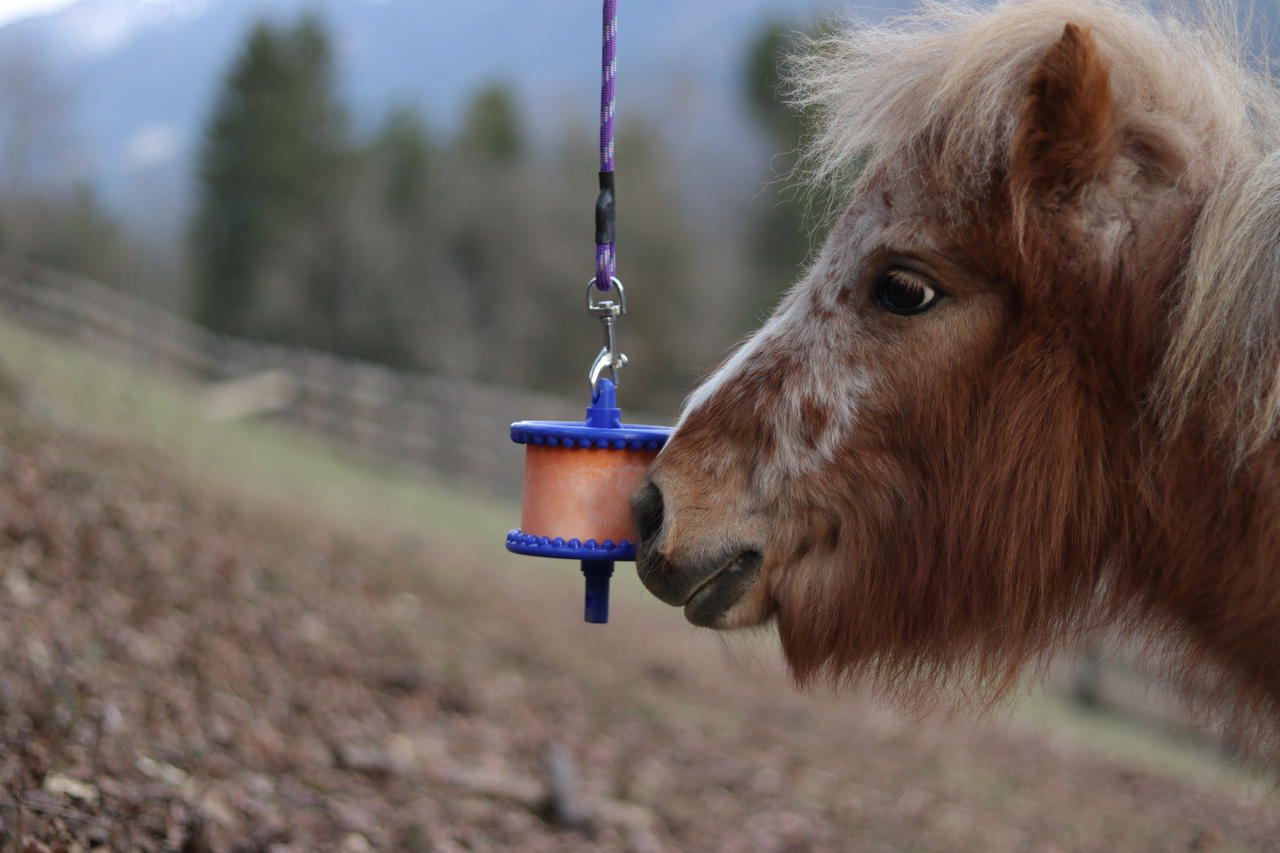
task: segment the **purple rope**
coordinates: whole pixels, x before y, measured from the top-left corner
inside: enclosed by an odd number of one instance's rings
[[[617,53],[617,0],[603,0],[603,36],[600,153],[600,173],[610,173],[614,171]],[[596,285],[601,290],[609,290],[616,275],[616,254],[614,241],[597,244],[596,261]]]

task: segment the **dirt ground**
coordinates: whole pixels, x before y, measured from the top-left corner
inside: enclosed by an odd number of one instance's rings
[[[152,448],[95,435],[9,402],[0,418],[0,850],[333,850],[938,851],[1280,851],[1278,796],[1160,774],[1002,719],[910,718],[858,698],[797,694],[778,670],[770,643],[721,642],[685,625],[680,614],[623,591],[608,628],[578,623],[573,584],[544,582],[549,568],[504,558],[456,538],[376,521],[376,508],[345,517],[205,483]]]

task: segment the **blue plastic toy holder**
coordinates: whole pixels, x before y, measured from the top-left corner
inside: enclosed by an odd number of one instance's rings
[[[636,552],[629,511],[630,494],[643,483],[645,469],[666,443],[671,428],[622,424],[614,384],[604,377],[598,381],[584,422],[522,421],[511,425],[511,440],[526,447],[523,525],[507,535],[507,550],[529,556],[579,560],[586,580],[584,615],[588,623],[607,623],[610,581],[615,562],[635,560]]]

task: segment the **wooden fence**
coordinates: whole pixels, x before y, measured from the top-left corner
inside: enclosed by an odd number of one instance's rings
[[[372,363],[338,357],[318,351],[262,343],[214,334],[178,315],[84,278],[0,257],[0,308],[32,325],[96,348],[120,354],[150,368],[223,387],[244,383],[243,390],[253,397],[252,379],[272,378],[257,383],[258,395],[265,394],[271,415],[332,439],[362,455],[376,458],[413,471],[429,473],[507,496],[520,493],[521,469],[514,445],[504,454],[507,426],[514,419],[572,419],[581,415],[585,403],[520,389],[487,386],[437,376],[397,371]],[[234,403],[216,407],[223,414],[242,410]],[[629,420],[660,422],[629,411]]]

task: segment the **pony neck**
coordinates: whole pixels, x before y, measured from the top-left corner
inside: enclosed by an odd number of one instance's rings
[[[1280,645],[1280,571],[1276,562],[1280,541],[1280,442],[1274,444],[1237,465],[1227,452],[1171,453],[1167,459],[1197,460],[1191,464],[1170,462],[1148,500],[1154,522],[1127,597],[1138,600],[1157,621],[1165,622],[1184,647],[1184,670],[1195,671],[1203,666],[1216,672],[1210,679],[1210,692],[1226,701],[1272,715],[1280,713]]]

